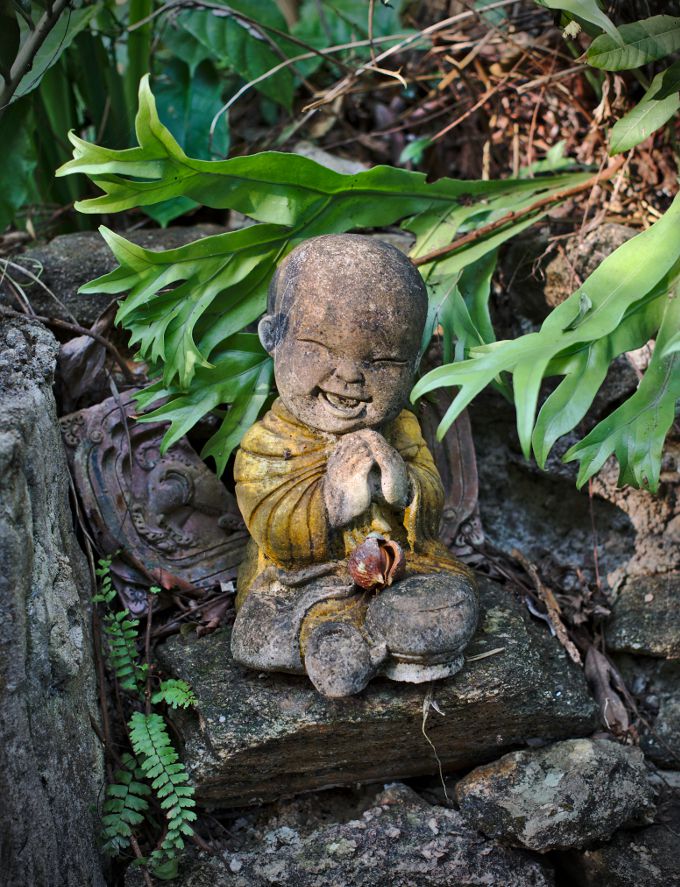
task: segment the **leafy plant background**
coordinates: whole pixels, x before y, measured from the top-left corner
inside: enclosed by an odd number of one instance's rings
[[[469,0],[444,23],[422,24],[420,5],[394,1],[388,6],[363,0],[191,2],[45,0],[30,4],[18,0],[0,4],[0,149],[0,231],[28,239],[99,225],[119,267],[83,288],[121,299],[117,319],[154,379],[138,400],[148,420],[167,419],[166,447],[211,414],[219,423],[202,451],[223,472],[241,436],[272,398],[272,364],[249,327],[262,313],[269,280],[279,260],[303,238],[325,233],[399,226],[414,237],[411,253],[428,285],[430,309],[423,349],[433,342],[441,363],[416,383],[414,399],[445,387],[452,402],[439,430],[444,435],[463,408],[488,385],[514,403],[522,452],[544,466],[554,446],[582,423],[616,356],[656,340],[651,359],[637,390],[565,452],[564,459],[579,462],[578,485],[586,483],[612,455],[620,462],[620,482],[654,491],[658,485],[663,445],[680,397],[680,203],[677,195],[680,22],[678,3],[605,4],[589,0],[545,0],[525,4],[530,28],[563,31],[552,58],[513,55],[516,13],[509,0]],[[110,670],[125,710],[126,751],[116,758],[102,811],[104,847],[113,854],[130,854],[140,838],[149,855],[143,858],[157,877],[172,877],[195,817],[192,790],[164,722],[167,709],[196,705],[192,690],[180,681],[153,679],[137,621],[114,607],[107,563],[103,563],[98,603]],[[641,180],[639,234],[611,255],[535,330],[496,342],[492,285],[501,248],[576,193],[589,196],[599,173],[617,172],[613,192]],[[552,94],[585,80],[597,106],[582,146],[556,136],[535,148],[536,116]],[[165,226],[192,219],[224,221],[226,212],[245,215],[249,224],[163,252],[143,249],[118,232],[141,222]],[[285,149],[300,135],[372,162],[371,170],[340,174]],[[482,41],[447,40],[447,26],[481,22],[487,30]],[[503,61],[491,82],[474,62],[487,41]],[[652,150],[671,170],[649,197],[646,177]],[[491,107],[488,130],[477,139],[475,113]],[[527,119],[521,97],[531,88],[539,96]],[[568,115],[584,97],[569,97],[557,110]],[[333,131],[343,119],[352,136],[333,141]],[[524,125],[526,157],[514,148]],[[453,65],[441,50],[456,51]],[[622,157],[609,167],[605,156]]]
[[[444,177],[431,184],[416,172],[386,166],[344,178],[305,158],[269,152],[226,159],[232,142],[228,116],[236,100],[250,89],[258,93],[262,119],[293,118],[278,137],[295,127],[294,101],[300,90],[313,93],[307,109],[329,104],[343,93],[337,84],[321,92],[308,79],[319,74],[321,84],[346,69],[354,79],[368,69],[408,84],[384,59],[403,44],[424,51],[429,29],[403,29],[400,6],[371,5],[369,17],[359,0],[335,0],[324,7],[306,0],[295,10],[262,0],[225,3],[79,2],[55,1],[24,6],[19,2],[3,5],[2,138],[9,162],[0,204],[0,226],[20,220],[23,206],[75,205],[78,227],[92,214],[103,216],[139,209],[163,226],[200,206],[240,212],[259,224],[203,240],[164,254],[141,249],[108,229],[102,229],[120,268],[85,289],[125,296],[117,318],[158,378],[139,399],[141,408],[157,405],[148,418],[168,418],[167,447],[209,412],[221,411],[222,423],[203,451],[223,471],[243,432],[270,399],[272,367],[253,334],[244,331],[262,312],[267,283],[277,262],[300,240],[318,234],[399,224],[417,237],[411,254],[416,260],[478,229],[482,234],[453,252],[421,265],[432,300],[428,336],[441,335],[444,364],[418,383],[414,396],[444,385],[459,390],[439,430],[444,433],[467,403],[490,383],[515,400],[518,432],[524,454],[544,465],[553,443],[582,420],[613,358],[657,335],[673,337],[677,252],[675,203],[660,221],[609,260],[547,319],[539,333],[496,344],[487,301],[498,246],[541,217],[580,174],[539,175],[536,166],[510,180],[465,183]],[[680,17],[675,10],[618,23],[597,0],[537,0],[538,5],[552,10],[574,55],[578,36],[594,90],[604,91],[600,72],[633,71],[644,92],[640,101],[610,128],[609,154],[630,150],[663,125],[674,122],[680,99],[677,53],[680,49]],[[657,352],[649,370],[662,386],[642,385],[629,406],[605,420],[565,456],[580,461],[579,485],[615,453],[623,481],[656,489],[662,441],[673,419],[677,353],[672,344]],[[503,1],[474,3],[472,11],[498,30],[507,14]],[[418,136],[402,152],[402,162],[413,167],[447,127],[433,137]],[[84,172],[104,194],[78,202],[73,172]],[[542,380],[552,374],[565,377],[536,416]],[[51,178],[70,130],[75,156]],[[541,168],[560,170],[569,162],[553,152]],[[641,273],[639,257],[650,249],[661,258]],[[509,222],[486,234],[486,227],[507,217]],[[132,127],[138,86],[140,105]]]

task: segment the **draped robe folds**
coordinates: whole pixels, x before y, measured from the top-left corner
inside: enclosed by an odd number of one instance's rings
[[[467,572],[437,540],[444,498],[442,483],[432,457],[422,436],[417,418],[406,409],[382,430],[385,440],[402,456],[410,479],[411,500],[405,509],[393,509],[388,506],[373,507],[346,528],[335,530],[330,525],[325,505],[323,488],[327,462],[340,436],[315,430],[299,422],[278,398],[268,413],[245,434],[236,457],[235,472],[237,502],[252,538],[239,578],[239,606],[257,576],[270,565],[289,570],[345,558],[354,546],[375,528],[399,542],[405,549],[407,566],[414,572],[443,569]]]

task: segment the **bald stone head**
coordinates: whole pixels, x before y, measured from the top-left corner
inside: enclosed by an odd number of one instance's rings
[[[280,265],[269,289],[268,313],[259,324],[259,334],[263,345],[274,358],[276,384],[283,403],[302,423],[319,430],[339,435],[363,428],[377,428],[394,419],[406,404],[416,366],[427,313],[427,292],[421,277],[412,262],[393,246],[364,235],[327,235],[308,240],[292,251]]]

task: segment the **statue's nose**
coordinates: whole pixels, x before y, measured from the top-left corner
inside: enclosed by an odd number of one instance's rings
[[[360,368],[355,362],[348,360],[341,360],[338,364],[335,370],[336,377],[347,384],[360,384],[364,382],[364,376]]]

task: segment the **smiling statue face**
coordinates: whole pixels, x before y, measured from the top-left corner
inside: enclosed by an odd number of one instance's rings
[[[281,270],[277,284],[285,309],[265,318],[260,328],[263,341],[274,356],[276,381],[280,397],[290,412],[306,425],[325,432],[343,434],[363,428],[377,428],[396,417],[407,402],[419,350],[426,310],[425,288],[414,266],[395,249],[367,237],[347,235],[318,238],[299,247]]]

